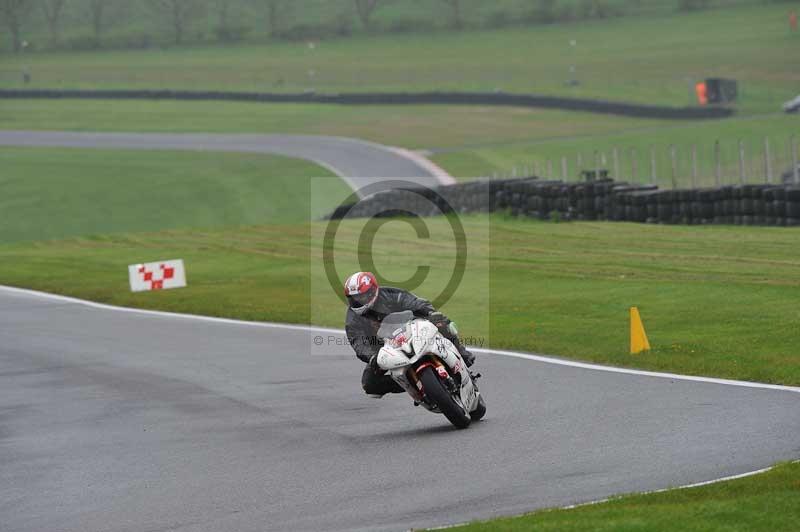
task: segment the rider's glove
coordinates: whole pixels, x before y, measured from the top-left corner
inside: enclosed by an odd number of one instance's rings
[[[438,326],[445,324],[449,321],[447,317],[442,313],[437,311],[429,314],[428,320]]]

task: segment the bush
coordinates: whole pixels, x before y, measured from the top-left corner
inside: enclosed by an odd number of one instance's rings
[[[124,49],[148,49],[155,45],[155,41],[149,33],[131,33],[133,34],[128,34],[111,37],[104,39],[103,47],[107,48]]]
[[[350,36],[352,33],[352,16],[348,13],[343,12],[338,15],[336,20],[335,29],[335,35],[343,37]]]
[[[549,24],[559,20],[557,8],[557,0],[539,0],[536,7],[532,13],[531,20],[536,23]]]
[[[92,35],[80,35],[82,36],[73,37],[68,39],[65,44],[67,49],[75,51],[80,51],[95,50],[101,48],[101,44],[99,40]]]
[[[250,32],[250,28],[242,25],[236,26],[229,25],[225,26],[219,26],[214,29],[215,34],[218,41],[229,43],[242,41],[246,35]]]
[[[397,33],[411,33],[434,30],[435,26],[428,20],[424,19],[399,18],[391,21],[386,29],[390,32]]]
[[[299,24],[278,32],[277,31],[276,37],[283,39],[292,41],[313,40],[334,36],[330,27],[321,25]]]
[[[610,4],[605,0],[582,0],[580,7],[580,18],[594,18],[603,19],[621,15],[622,13],[621,9]]]
[[[576,17],[574,6],[570,5],[566,5],[558,9],[556,13],[556,20],[560,22],[565,22],[574,20]]]
[[[512,24],[513,20],[507,12],[503,11],[493,11],[487,18],[484,24],[485,27],[490,29],[507,27]]]
[[[710,0],[678,0],[678,11],[695,11],[699,10],[706,9],[710,6]]]

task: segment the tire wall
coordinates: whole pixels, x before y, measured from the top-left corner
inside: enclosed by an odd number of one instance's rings
[[[745,185],[695,189],[661,190],[654,186],[634,185],[609,179],[582,183],[540,180],[535,177],[509,180],[477,181],[439,187],[435,189],[394,190],[376,194],[353,205],[341,206],[329,218],[395,216],[410,212],[422,215],[435,215],[449,212],[466,213],[504,212],[516,216],[548,220],[602,220],[685,225],[718,224],[786,226],[800,226],[800,187],[784,185]]]
[[[601,100],[566,98],[523,94],[440,92],[406,93],[354,93],[350,94],[284,93],[258,93],[211,91],[145,90],[80,90],[58,89],[0,89],[0,98],[83,99],[140,99],[210,101],[231,101],[277,103],[313,103],[355,105],[419,105],[426,104],[459,105],[503,106],[547,108],[646,118],[675,119],[708,119],[729,117],[734,113],[733,109],[722,107],[673,107],[605,101]]]

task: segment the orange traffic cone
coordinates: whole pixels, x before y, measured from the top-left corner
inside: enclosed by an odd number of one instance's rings
[[[630,350],[631,354],[637,354],[643,351],[650,350],[650,345],[637,307],[630,307]]]

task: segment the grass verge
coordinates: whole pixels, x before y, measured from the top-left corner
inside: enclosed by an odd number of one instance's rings
[[[464,334],[486,338],[493,347],[541,352],[613,365],[800,386],[800,311],[797,306],[800,288],[796,272],[800,262],[796,231],[778,228],[717,227],[672,227],[617,223],[580,223],[558,224],[467,216],[464,221],[474,259],[464,281],[443,310],[458,320]],[[209,231],[168,231],[1,245],[0,250],[0,283],[36,289],[120,305],[257,320],[342,326],[343,308],[337,294],[340,288],[327,286],[322,268],[321,224],[248,227]],[[406,224],[385,224],[378,231],[372,256],[386,278],[405,279],[421,264],[431,264],[430,283],[415,291],[429,297],[449,278],[453,259],[441,244],[450,227],[442,219],[429,219],[431,239],[419,240]],[[174,291],[133,294],[127,290],[127,264],[173,257],[183,258],[188,266],[189,288]],[[362,226],[355,221],[343,224],[337,244],[336,266],[341,275],[359,268],[358,253]],[[636,357],[627,353],[627,310],[638,305],[654,350]]]
[[[800,462],[779,465],[764,474],[699,487],[648,494],[622,496],[604,503],[563,510],[545,510],[517,517],[500,519],[451,528],[454,532],[575,531],[687,531],[770,532],[795,530],[800,519]]]
[[[538,167],[538,174],[561,176],[561,157],[568,158],[568,179],[575,179],[578,174],[577,157],[581,156],[583,169],[593,168],[595,153],[606,157],[603,167],[613,169],[612,149],[619,149],[621,177],[635,182],[650,181],[650,148],[657,150],[657,181],[661,186],[672,187],[669,145],[676,145],[679,187],[691,184],[691,146],[698,146],[698,184],[708,185],[714,182],[713,142],[721,140],[724,182],[739,182],[738,140],[745,141],[746,171],[749,182],[764,182],[764,137],[770,138],[773,171],[776,176],[791,165],[787,142],[792,134],[800,133],[796,117],[783,114],[707,121],[664,121],[534,109],[455,106],[392,106],[278,105],[223,102],[210,105],[206,102],[94,101],[68,100],[0,100],[0,129],[97,131],[275,133],[312,134],[356,137],[386,144],[433,151],[432,160],[453,175],[466,178],[511,172],[515,166],[521,172]],[[636,174],[632,164],[632,150],[636,151]]]
[[[323,92],[417,90],[504,90],[686,106],[695,101],[689,89],[691,82],[711,76],[736,78],[742,82],[741,105],[746,112],[774,111],[776,103],[794,96],[798,79],[796,71],[787,67],[787,59],[796,54],[797,36],[789,32],[786,5],[758,5],[718,10],[587,21],[502,30],[356,37],[322,42],[311,48],[305,42],[112,52],[28,54],[6,57],[0,87],[21,86],[21,69],[30,69],[33,87],[203,88],[207,89],[300,91],[311,89]],[[582,83],[576,87],[565,87],[565,82],[574,76]]]
[[[599,167],[614,171],[613,151],[617,150],[619,165],[618,179],[642,183],[655,183],[665,189],[674,186],[670,148],[675,147],[676,163],[675,181],[678,187],[714,186],[716,182],[715,141],[720,141],[720,184],[739,184],[742,180],[740,170],[744,170],[746,183],[767,183],[765,140],[769,145],[769,157],[773,182],[778,182],[781,174],[791,167],[790,139],[794,134],[796,142],[800,141],[800,125],[794,116],[781,114],[759,117],[740,117],[716,121],[653,123],[646,120],[611,133],[589,133],[568,137],[561,136],[543,137],[534,140],[434,150],[432,160],[455,175],[466,177],[486,176],[496,173],[506,174],[515,167],[521,172],[529,171],[541,176],[562,178],[562,158],[566,158],[568,179],[574,179],[580,169],[593,169],[597,158]],[[697,150],[697,179],[693,181],[693,149]],[[739,141],[744,149],[744,167],[740,168]],[[655,155],[655,180],[651,168],[651,149]]]
[[[330,209],[333,204],[320,206],[320,212],[311,213],[310,182],[311,177],[330,176],[330,172],[306,161],[276,156],[228,153],[32,148],[4,148],[0,149],[0,189],[0,212],[4,213],[0,227],[0,242],[49,239],[80,235],[195,227],[209,228],[242,224],[303,222]],[[337,178],[318,180],[319,185],[325,187],[320,196],[348,191],[347,185]]]
[[[260,133],[311,134],[354,137],[413,149],[428,148],[454,148],[484,143],[489,139],[500,144],[515,142],[585,135],[601,135],[633,128],[694,124],[537,109],[491,107],[418,105],[400,106],[354,106],[311,104],[260,104],[256,103],[107,100],[0,100],[0,129],[96,131]]]

